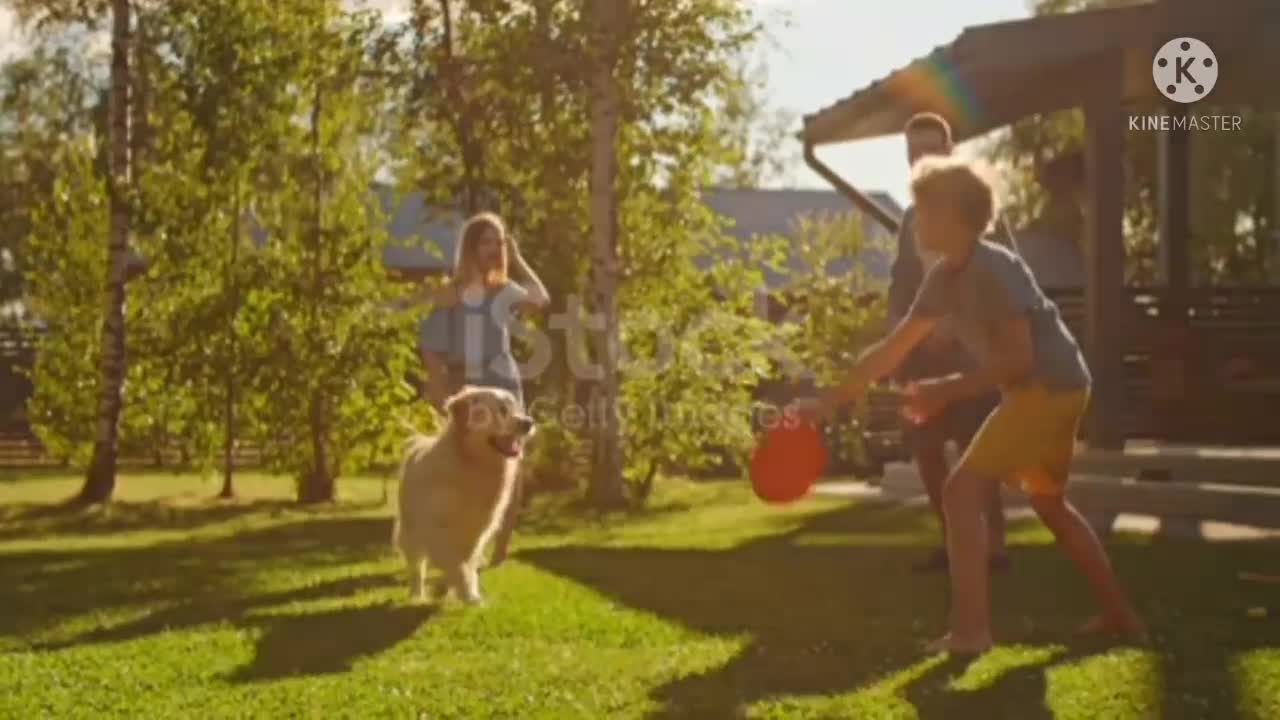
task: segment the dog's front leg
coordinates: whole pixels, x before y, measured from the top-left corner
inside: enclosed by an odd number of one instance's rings
[[[478,572],[474,563],[468,563],[463,565],[461,569],[462,575],[463,591],[459,594],[466,604],[477,605],[482,603],[483,599],[480,592]]]
[[[406,559],[409,571],[409,586],[410,600],[416,602],[426,601],[425,582],[425,578],[427,566],[425,558],[409,556]]]
[[[478,575],[471,564],[465,563],[453,566],[445,571],[447,584],[452,587],[460,600],[468,604],[475,605],[483,602],[480,593]]]
[[[508,547],[518,520],[522,498],[522,483],[518,478],[513,486],[509,500],[496,534],[493,552],[489,563],[489,567],[496,567],[503,563],[508,555]]]

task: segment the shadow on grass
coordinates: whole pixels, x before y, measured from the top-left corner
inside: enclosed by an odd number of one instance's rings
[[[0,541],[30,537],[87,536],[146,530],[192,530],[250,516],[274,518],[288,513],[315,516],[337,513],[343,514],[382,507],[381,501],[347,502],[303,507],[292,501],[255,499],[251,500],[223,500],[201,497],[180,498],[141,502],[114,502],[103,505],[83,506],[70,502],[56,504],[36,503],[7,505],[0,509]]]
[[[356,659],[386,650],[413,634],[432,615],[432,608],[383,604],[293,613],[290,604],[336,599],[343,600],[370,591],[401,589],[402,579],[393,572],[367,573],[327,579],[280,592],[253,592],[254,579],[274,573],[325,573],[331,578],[333,569],[390,555],[390,521],[385,518],[320,517],[211,540],[72,552],[48,551],[4,554],[0,563],[0,637],[25,639],[33,651],[53,651],[92,644],[122,642],[224,622],[261,630],[255,661],[233,674],[232,681],[253,682],[290,676],[346,671]],[[110,618],[114,612],[137,614],[141,616],[84,633],[59,631],[58,625],[93,614]]]
[[[946,602],[946,577],[912,575],[907,569],[934,536],[926,510],[864,503],[815,516],[797,530],[726,549],[579,546],[527,551],[514,558],[599,590],[619,602],[708,634],[747,639],[742,650],[717,667],[673,680],[651,691],[662,707],[656,717],[733,718],[743,706],[776,697],[840,695],[882,682],[923,659],[919,644],[941,632]],[[390,518],[316,515],[226,537],[120,548],[0,553],[0,642],[36,643],[37,651],[125,641],[222,622],[260,631],[255,659],[231,674],[232,681],[249,683],[302,675],[342,672],[407,638],[432,617],[428,608],[400,608],[374,596],[372,604],[302,612],[294,604],[400,591],[400,581],[392,570],[341,574],[344,567],[390,557]],[[1280,627],[1245,615],[1247,607],[1275,603],[1274,588],[1237,585],[1236,571],[1271,568],[1279,546],[1273,542],[1217,544],[1171,541],[1142,545],[1119,541],[1110,548],[1117,569],[1155,629],[1161,665],[1165,716],[1232,717],[1237,712],[1229,661],[1241,651],[1280,646]],[[1092,606],[1082,582],[1053,546],[1032,545],[1013,548],[1014,569],[993,584],[997,636],[1004,642],[1050,642],[1063,640]],[[974,690],[953,690],[948,682],[963,669],[944,662],[893,690],[925,717],[1048,717],[1045,669],[1086,657],[1098,649],[1077,645],[1060,654],[1002,671],[994,681]],[[278,592],[253,589],[260,578],[310,576],[319,580]],[[61,627],[97,614],[107,626],[85,634]],[[666,530],[678,535],[678,518]]]
[[[547,503],[522,509],[517,533],[532,536],[558,535],[593,527],[605,529],[616,523],[656,520],[690,511],[693,506],[679,501],[651,507],[647,506],[628,510],[603,513],[591,506],[587,500],[575,499],[570,501]]]
[[[252,664],[237,671],[229,678],[233,682],[247,683],[276,680],[290,677],[341,673],[350,671],[357,660],[384,652],[410,636],[435,613],[435,608],[424,606],[375,605],[361,608],[346,608],[323,612],[273,617],[257,621],[264,626]]]
[[[816,516],[797,531],[722,550],[574,546],[529,551],[518,557],[548,571],[589,586],[630,607],[656,614],[702,633],[748,639],[740,652],[721,666],[675,680],[654,690],[658,718],[734,717],[756,702],[795,696],[835,696],[867,688],[923,660],[922,643],[943,632],[947,589],[946,577],[913,575],[907,567],[922,556],[921,535],[907,530],[925,511],[875,504],[860,504]],[[1124,582],[1156,630],[1158,649],[1174,651],[1163,660],[1164,709],[1169,713],[1190,712],[1198,716],[1234,716],[1236,705],[1229,661],[1239,651],[1280,644],[1280,632],[1245,617],[1233,578],[1237,567],[1259,566],[1278,549],[1275,543],[1236,544],[1225,554],[1223,545],[1117,542],[1108,550]],[[994,629],[1001,643],[1061,643],[1094,608],[1083,581],[1052,544],[1013,547],[1014,569],[993,579]],[[1074,644],[1058,656],[1004,671],[994,682],[970,692],[945,689],[954,667],[947,663],[895,692],[914,704],[922,717],[1047,717],[1045,671],[1050,666],[1079,661],[1103,649],[1095,643]],[[1208,630],[1213,636],[1210,646],[1195,646]]]

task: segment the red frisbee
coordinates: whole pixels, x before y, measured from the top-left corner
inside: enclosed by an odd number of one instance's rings
[[[827,466],[828,456],[821,434],[814,426],[807,424],[792,426],[785,424],[766,432],[755,449],[750,464],[750,477],[755,494],[763,501],[776,504],[793,502],[806,496]]]

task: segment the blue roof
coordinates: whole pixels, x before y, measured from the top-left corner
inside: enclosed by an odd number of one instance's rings
[[[888,231],[868,216],[862,214],[843,196],[832,190],[713,189],[704,193],[705,202],[713,210],[732,221],[729,234],[747,244],[754,238],[769,235],[793,237],[801,218],[807,217],[814,221],[848,215],[861,216],[864,239],[879,247],[870,247],[858,258],[843,258],[830,264],[827,269],[828,274],[839,276],[849,273],[857,264],[861,264],[863,271],[875,280],[887,281],[892,261],[892,243],[873,242],[890,238]],[[869,197],[892,215],[901,218],[903,210],[886,192],[868,192]],[[766,282],[771,289],[786,284],[787,274],[766,270]],[[792,270],[803,270],[803,265],[794,254],[788,263]],[[709,259],[700,264],[709,264]]]
[[[457,239],[463,220],[461,212],[428,207],[421,193],[399,191],[388,185],[374,185],[374,191],[388,219],[388,231],[391,241],[382,253],[383,263],[390,269],[413,274],[445,272],[452,267]],[[821,190],[713,189],[704,193],[704,201],[715,212],[730,219],[729,234],[745,243],[756,237],[768,235],[791,236],[801,216],[816,218],[859,213],[838,192]],[[887,278],[890,259],[883,251],[872,249],[860,259],[866,272],[875,278]],[[903,211],[889,195],[873,191],[869,196],[899,218]],[[865,237],[883,236],[886,232],[869,217],[863,217]],[[842,275],[852,268],[855,258],[831,265],[829,272]],[[266,232],[255,224],[250,231],[254,243],[260,246],[266,241]],[[775,288],[786,280],[781,274],[769,272],[767,282]],[[130,264],[140,269],[145,267],[145,259],[131,250]]]
[[[457,238],[463,221],[461,214],[454,211],[428,208],[421,193],[399,193],[389,187],[380,187],[377,191],[384,211],[388,216],[388,233],[392,241],[383,251],[383,264],[398,270],[441,272],[452,268]]]

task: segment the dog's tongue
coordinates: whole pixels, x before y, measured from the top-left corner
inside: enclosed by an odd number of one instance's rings
[[[520,455],[521,448],[519,439],[513,437],[508,438],[501,438],[496,441],[499,448],[503,453],[510,457],[516,457]]]

